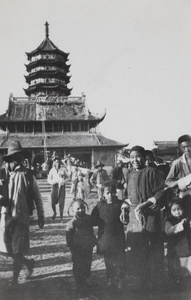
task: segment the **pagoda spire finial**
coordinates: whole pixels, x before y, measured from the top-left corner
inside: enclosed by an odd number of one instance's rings
[[[49,38],[49,25],[47,21],[46,20],[45,26],[45,30],[46,38]]]

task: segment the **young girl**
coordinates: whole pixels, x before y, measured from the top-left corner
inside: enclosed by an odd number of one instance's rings
[[[109,181],[104,184],[104,199],[99,201],[95,208],[93,209],[92,214],[97,221],[98,229],[98,243],[99,251],[104,255],[104,259],[106,268],[106,273],[108,281],[108,287],[116,287],[121,290],[122,286],[122,280],[125,274],[125,238],[123,224],[120,219],[121,219],[121,209],[122,201],[119,201],[116,195],[116,188],[115,182]]]
[[[184,277],[191,274],[191,234],[190,221],[186,217],[186,212],[182,203],[182,199],[177,198],[171,201],[169,205],[170,211],[170,215],[166,222],[165,227],[165,231],[168,238],[168,254],[169,274],[172,280],[176,283],[181,282]]]
[[[74,217],[68,222],[66,232],[66,237],[67,245],[69,246],[72,253],[73,271],[76,283],[76,288],[78,293],[84,293],[86,286],[86,281],[90,274],[92,260],[92,256],[93,248],[96,244],[96,238],[93,231],[93,227],[95,222],[92,216],[86,214],[85,207],[85,202],[81,199],[74,199],[71,205],[74,213]]]

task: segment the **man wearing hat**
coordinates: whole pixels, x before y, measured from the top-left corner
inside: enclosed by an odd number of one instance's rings
[[[5,234],[4,239],[8,254],[13,257],[13,280],[10,285],[17,285],[19,274],[23,264],[27,267],[28,277],[32,274],[35,260],[25,258],[23,254],[29,252],[29,216],[31,213],[31,209],[34,201],[37,210],[38,218],[38,224],[41,229],[44,225],[44,217],[43,204],[36,180],[31,171],[24,167],[22,163],[27,156],[27,152],[22,147],[18,141],[11,141],[8,147],[8,153],[2,158],[6,163],[8,174],[7,179],[3,184],[7,185],[8,193],[7,198],[5,195],[1,195],[0,200],[0,205],[2,205],[6,208],[5,215]]]
[[[180,198],[182,198],[189,218],[191,219],[191,136],[186,134],[187,135],[180,136],[178,139],[178,144],[183,154],[183,155],[174,161],[171,167],[168,175],[166,179],[166,185],[169,187],[174,189],[177,193]]]
[[[65,185],[66,183],[69,179],[69,175],[61,161],[60,157],[55,153],[54,152],[53,165],[48,175],[47,182],[52,185],[51,194],[51,202],[53,213],[52,219],[54,220],[56,217],[57,212],[56,211],[56,204],[59,204],[60,220],[62,223],[63,219],[63,214],[65,202]]]
[[[97,188],[98,199],[101,200],[103,197],[104,187],[104,183],[109,180],[109,177],[106,171],[106,170],[103,169],[104,165],[101,161],[98,160],[96,165],[95,167],[96,169],[92,175],[90,179],[90,184],[91,182],[92,186]]]
[[[111,176],[111,179],[114,180],[114,181],[116,185],[117,196],[119,200],[123,200],[124,198],[124,183],[125,183],[123,171],[122,169],[123,163],[121,160],[119,160],[114,168],[113,168]]]
[[[138,146],[134,146],[130,151],[130,160],[132,167],[132,171],[128,174],[127,183],[127,198],[122,205],[122,209],[127,208],[129,211],[129,222],[126,229],[127,246],[131,248],[128,254],[128,261],[127,265],[131,268],[134,275],[140,279],[143,290],[150,288],[148,287],[157,288],[163,275],[163,253],[164,253],[162,236],[161,232],[160,215],[160,204],[162,200],[164,185],[164,181],[162,173],[155,168],[145,166],[146,156],[144,147]]]

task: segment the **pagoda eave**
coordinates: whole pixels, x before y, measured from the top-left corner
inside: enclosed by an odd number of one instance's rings
[[[67,65],[65,61],[57,59],[47,60],[43,59],[45,60],[39,60],[32,62],[27,65],[26,63],[25,65],[26,69],[29,73],[32,69],[34,69],[38,67],[46,66],[48,67],[52,67],[56,66],[62,68],[67,72],[68,72],[71,66],[72,65]]]
[[[59,71],[38,71],[31,74],[27,75],[25,75],[25,79],[27,83],[29,83],[33,80],[40,78],[53,78],[62,80],[66,82],[67,83],[71,82],[70,81],[71,76],[67,76],[66,74]]]

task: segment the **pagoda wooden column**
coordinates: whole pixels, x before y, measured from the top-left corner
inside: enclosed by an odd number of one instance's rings
[[[93,168],[94,170],[95,164],[95,159],[94,154],[94,150],[92,147],[91,156],[91,168]]]

